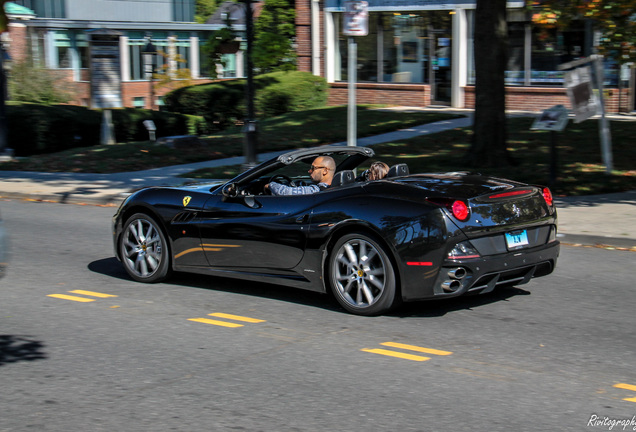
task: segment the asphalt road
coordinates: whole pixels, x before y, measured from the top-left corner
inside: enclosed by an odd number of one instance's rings
[[[327,296],[271,285],[179,274],[165,284],[147,285],[131,281],[113,256],[109,227],[114,208],[19,201],[0,201],[0,210],[12,242],[12,255],[7,276],[0,283],[0,431],[537,431],[636,430],[636,286],[635,256],[634,252],[564,246],[556,273],[517,288],[502,290],[483,296],[410,304],[388,316],[369,318],[346,314]]]

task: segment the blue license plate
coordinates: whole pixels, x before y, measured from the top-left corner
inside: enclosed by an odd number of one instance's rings
[[[528,240],[527,231],[525,230],[519,230],[521,231],[516,231],[505,234],[508,249],[513,249],[521,247],[529,244]]]

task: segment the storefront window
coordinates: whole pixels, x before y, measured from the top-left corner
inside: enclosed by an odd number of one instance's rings
[[[129,32],[128,46],[130,63],[130,73],[129,80],[146,80],[142,52],[148,41],[142,32]],[[153,33],[152,42],[158,52],[168,52],[168,35],[164,33],[158,34]],[[153,55],[154,71],[160,71],[167,60],[161,55]]]
[[[61,69],[75,69],[88,67],[88,45],[85,34],[71,31],[55,31],[54,36],[54,48],[56,64],[52,66]]]
[[[579,59],[584,57],[584,52],[585,32],[583,26],[579,23],[573,23],[570,28],[564,31],[558,30],[552,26],[544,25],[534,23],[532,29],[531,75],[530,80],[532,85],[562,85],[563,81],[563,72],[558,70],[558,65],[574,60]]]
[[[506,85],[525,85],[525,79],[525,23],[521,22],[512,22],[508,24],[509,46],[508,62],[505,73],[505,81]]]
[[[451,14],[447,11],[416,11],[412,12],[377,12],[369,14],[369,35],[364,37],[355,37],[358,52],[357,61],[357,82],[365,82],[429,83],[432,77],[446,81],[450,72],[452,47],[451,28]],[[345,81],[348,79],[348,38],[340,33],[338,51],[338,79]]]

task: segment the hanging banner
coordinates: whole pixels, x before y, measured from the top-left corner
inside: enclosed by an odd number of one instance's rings
[[[343,35],[348,36],[368,36],[368,1],[345,1],[345,7],[344,22],[343,31]]]
[[[600,105],[597,94],[593,91],[592,80],[592,72],[590,66],[582,66],[564,73],[564,83],[575,117],[575,123],[581,122],[599,113],[600,111]]]

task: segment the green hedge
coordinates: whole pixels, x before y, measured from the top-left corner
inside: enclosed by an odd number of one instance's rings
[[[84,107],[69,105],[44,105],[28,103],[9,103],[7,107],[8,137],[8,146],[14,150],[16,156],[28,156],[36,154],[56,152],[77,147],[87,147],[100,144],[101,126],[103,114],[101,110],[92,110]],[[164,136],[207,133],[208,129],[204,118],[182,114],[127,108],[111,110],[116,142],[141,141],[148,140],[149,135],[142,121],[152,119],[157,127],[157,138]]]
[[[168,111],[200,116],[206,119],[209,126],[215,129],[223,129],[236,123],[246,117],[245,79],[235,79],[181,88],[167,94],[164,99]],[[328,93],[328,87],[325,79],[306,72],[290,71],[259,75],[254,78],[255,96],[255,106],[257,117],[269,117],[285,113],[319,107],[326,105]]]

